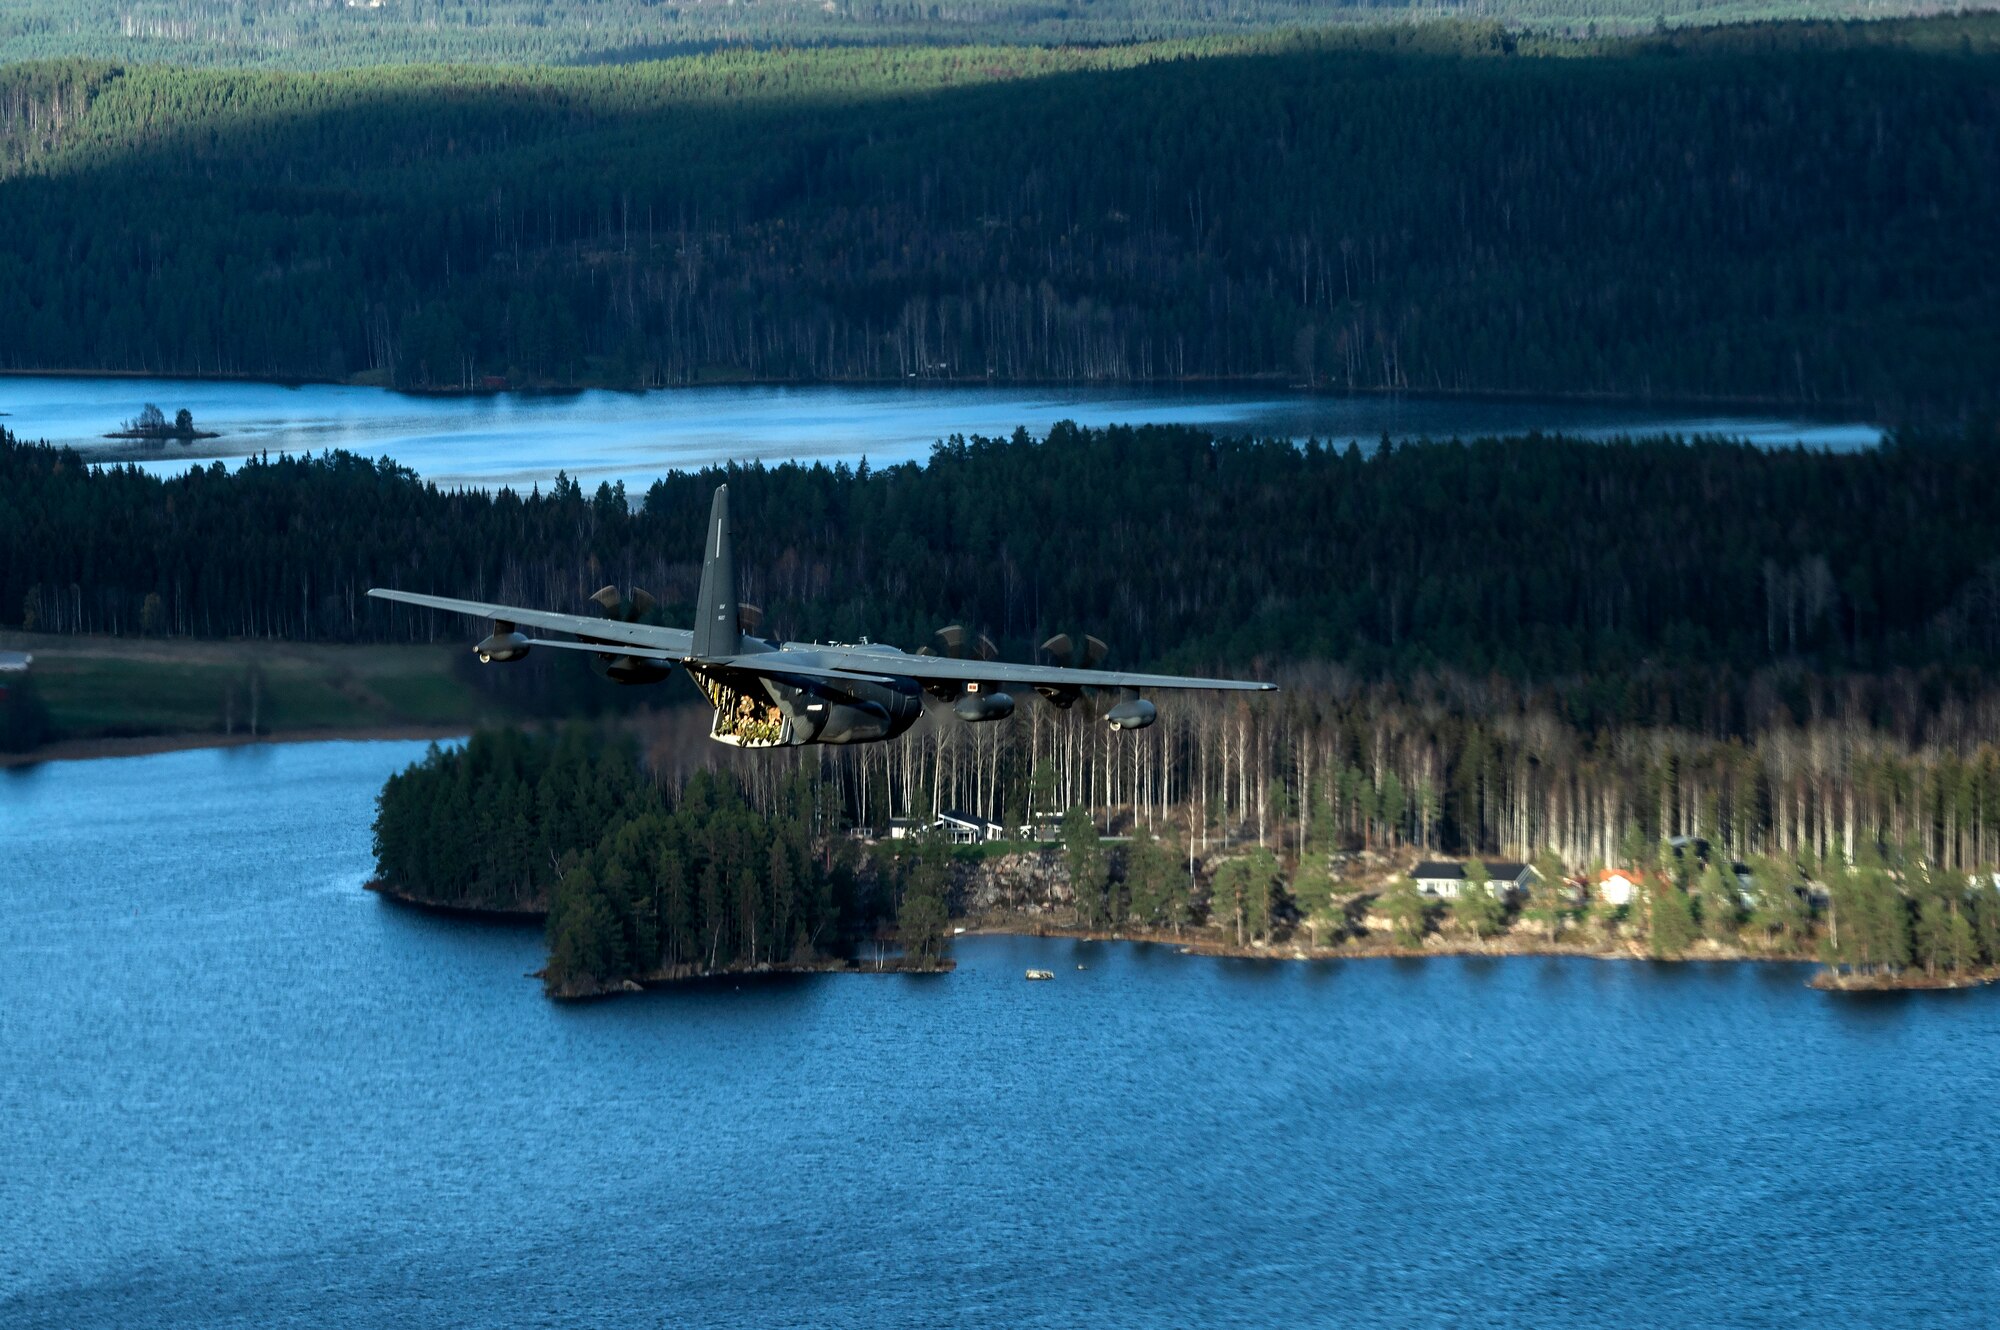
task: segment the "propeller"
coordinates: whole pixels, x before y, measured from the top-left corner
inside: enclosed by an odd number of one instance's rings
[[[618,683],[637,684],[660,682],[671,672],[669,667],[653,660],[607,650],[590,656],[600,672]],[[604,618],[623,623],[635,623],[655,611],[657,603],[649,593],[634,585],[627,595],[621,595],[615,585],[605,585],[589,598],[599,606]],[[596,638],[582,637],[586,641],[599,642]],[[600,643],[608,648],[615,647],[613,643]]]
[[[971,638],[962,624],[952,624],[938,630],[933,635],[936,645],[927,645],[918,650],[917,655],[955,659],[973,659],[988,661],[996,659],[1000,652],[989,636],[983,633]]]
[[[1041,644],[1041,652],[1055,665],[1068,668],[1095,669],[1109,653],[1108,644],[1093,635],[1085,634],[1080,647],[1068,632],[1056,634]],[[1062,710],[1069,710],[1084,694],[1081,686],[1073,685],[1037,686],[1036,691],[1051,704]]]
[[[1092,635],[1084,635],[1080,649],[1070,635],[1066,632],[1057,634],[1041,644],[1041,651],[1053,658],[1053,663],[1066,667],[1088,669],[1095,669],[1108,655],[1109,647],[1104,641]]]
[[[589,598],[599,605],[604,618],[622,622],[637,622],[656,608],[657,601],[647,591],[635,586],[630,589],[629,597],[622,595],[614,585],[605,585]]]
[[[933,635],[933,642],[918,649],[918,656],[956,660],[992,661],[999,656],[998,648],[987,634],[970,635],[962,624],[955,623],[937,630]],[[944,701],[958,701],[963,685],[958,681],[935,680],[925,683],[925,690],[932,696]]]

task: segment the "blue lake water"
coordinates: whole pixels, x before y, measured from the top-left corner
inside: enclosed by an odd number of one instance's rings
[[[1801,968],[1561,961],[1217,962],[1152,947],[967,939],[949,977],[846,976],[695,988],[574,1008],[541,999],[535,930],[459,923],[391,907],[364,893],[372,796],[420,745],[324,743],[48,765],[0,773],[7,926],[0,947],[0,1326],[692,1326],[1986,1326],[2000,1303],[2000,993],[1839,1000],[1805,990]],[[1029,965],[1055,970],[1055,983],[1023,983]]]
[[[1386,434],[1398,439],[1563,431],[1597,439],[1632,433],[1728,434],[1766,445],[1853,449],[1878,444],[1882,431],[1866,423],[1582,403],[1314,396],[1276,390],[929,386],[706,387],[637,393],[499,394],[469,397],[412,396],[376,388],[120,378],[0,377],[0,423],[23,437],[71,444],[96,457],[175,472],[199,461],[339,449],[392,458],[443,484],[525,488],[565,472],[590,484],[621,479],[638,491],[664,472],[728,461],[856,461],[864,455],[877,465],[924,458],[933,442],[956,433],[1005,436],[1021,425],[1038,436],[1061,419],[1087,424],[1191,423],[1234,434],[1370,443]],[[115,442],[102,438],[151,401],[170,415],[183,407],[220,438],[187,444]]]

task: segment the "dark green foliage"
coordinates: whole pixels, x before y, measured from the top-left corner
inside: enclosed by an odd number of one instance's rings
[[[1098,831],[1089,809],[1078,806],[1068,810],[1062,819],[1061,836],[1065,865],[1068,872],[1078,924],[1087,928],[1103,927],[1110,919],[1110,908],[1108,867]]]
[[[897,940],[906,959],[924,967],[935,967],[943,956],[949,942],[947,896],[949,885],[950,844],[934,831],[918,839],[903,885],[897,913]]]
[[[1808,937],[1813,922],[1810,903],[1803,894],[1799,874],[1772,858],[1760,857],[1751,864],[1755,904],[1750,924],[1760,932],[1766,942],[1780,950],[1791,950]]]
[[[1740,885],[1728,863],[1712,857],[1702,868],[1699,877],[1699,913],[1702,932],[1712,940],[1724,943],[1735,943],[1741,919]]]
[[[1135,830],[1125,852],[1125,885],[1129,896],[1131,917],[1143,928],[1169,927],[1176,932],[1188,921],[1190,913],[1190,879],[1173,846],[1147,830]]]
[[[1268,941],[1272,936],[1277,893],[1281,890],[1280,867],[1277,858],[1269,848],[1261,845],[1252,849],[1243,862],[1244,925],[1253,940]]]
[[[1290,885],[1290,891],[1315,946],[1319,945],[1321,929],[1335,925],[1335,903],[1337,884],[1327,859],[1323,854],[1307,854],[1301,858]]]
[[[1684,955],[1700,936],[1691,901],[1680,885],[1664,878],[1655,878],[1648,885],[1649,923],[1649,940],[1652,953],[1655,957],[1672,958]]]
[[[1490,873],[1483,863],[1475,859],[1464,864],[1464,878],[1452,903],[1452,912],[1459,926],[1479,938],[1489,937],[1500,931],[1505,921],[1505,904],[1488,886]]]
[[[1158,379],[1269,376],[1326,387],[1753,397],[1917,413],[1994,403],[2000,272],[1987,258],[2000,191],[1992,20],[1711,32],[1531,55],[1494,27],[1277,38],[1219,46],[748,51],[601,69],[401,68],[304,75],[65,62],[0,72],[0,252],[0,363],[10,366],[349,378],[413,386],[690,382],[708,378]]]
[[[1399,875],[1391,884],[1377,906],[1390,920],[1394,938],[1399,946],[1412,948],[1422,946],[1428,923],[1429,905],[1408,875]]]
[[[1829,893],[1827,931],[1821,942],[1821,958],[1837,970],[1865,975],[1884,973],[1892,976],[1912,962],[1913,948],[1913,903],[1881,854],[1871,847],[1863,852],[1854,866],[1831,862],[1822,870]]]
[[[378,873],[391,887],[421,900],[456,906],[548,910],[549,989],[561,993],[593,992],[618,979],[660,973],[677,976],[792,962],[839,954],[887,913],[857,894],[853,873],[833,856],[821,791],[804,775],[786,781],[765,807],[753,807],[734,780],[697,772],[675,798],[644,777],[629,739],[572,726],[552,737],[497,730],[475,734],[462,749],[433,749],[426,759],[388,780],[374,825]],[[943,893],[923,879],[936,912],[915,919],[919,944],[934,960],[943,928]]]
[[[390,778],[379,799],[373,837],[379,876],[396,889],[437,903],[492,909],[547,909],[563,858],[589,853],[614,823],[658,805],[658,793],[640,779],[636,754],[630,740],[573,726],[552,739],[511,730],[481,731],[462,748],[433,748],[425,760]]]
[[[1547,437],[1406,446],[1365,460],[1359,451],[1223,440],[1189,428],[1057,429],[1044,442],[987,440],[940,444],[927,465],[863,471],[824,467],[675,474],[653,485],[637,512],[612,488],[587,497],[571,482],[534,496],[439,492],[400,468],[343,455],[210,468],[165,481],[132,469],[89,469],[74,453],[0,439],[0,620],[60,631],[136,631],[151,593],[170,633],[376,640],[462,636],[464,624],[364,598],[371,584],[583,610],[578,584],[640,583],[661,597],[667,619],[685,622],[700,570],[695,558],[713,484],[729,478],[743,549],[744,590],[779,632],[922,643],[940,622],[980,622],[1018,659],[1058,626],[1102,631],[1124,665],[1335,659],[1364,676],[1438,666],[1539,676],[1587,674],[1561,702],[1570,722],[1587,729],[1635,721],[1738,733],[1747,690],[1735,672],[1781,662],[1871,669],[1905,663],[1990,666],[2000,659],[2000,525],[1990,521],[1990,495],[2000,491],[2000,451],[1982,436],[1837,455],[1663,440],[1603,444]],[[1469,751],[1446,796],[1474,810],[1486,762]],[[1795,680],[1759,690],[1804,720],[1814,705]],[[1398,825],[1409,800],[1386,782],[1369,813]],[[1475,504],[1502,540],[1461,520]],[[1641,662],[1675,671],[1647,679]]]

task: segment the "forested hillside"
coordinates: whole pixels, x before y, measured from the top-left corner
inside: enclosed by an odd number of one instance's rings
[[[1322,388],[1720,396],[1842,403],[1883,416],[1954,413],[1995,401],[2000,273],[1989,260],[2000,201],[2000,26],[1985,18],[1920,24],[1715,30],[1536,54],[1494,26],[1092,50],[982,48],[753,52],[602,69],[405,69],[290,75],[72,63],[17,66],[0,73],[0,365],[366,379],[411,387],[676,383],[720,376],[791,378],[1153,379],[1266,375]]]
[[[410,61],[545,63],[616,62],[737,43],[836,44],[931,42],[1113,43],[1255,31],[1294,26],[1477,17],[1578,34],[1635,30],[1655,24],[1840,16],[1872,18],[1936,11],[1922,0],[1410,0],[1087,0],[1074,4],[1013,0],[661,0],[12,0],[0,14],[0,61],[77,55],[135,61],[318,68]]]

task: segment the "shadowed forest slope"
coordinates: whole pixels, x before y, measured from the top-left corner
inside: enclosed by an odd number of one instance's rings
[[[412,387],[674,383],[708,379],[1152,379],[1269,376],[1325,388],[1619,394],[1840,402],[1886,416],[1955,412],[1993,402],[2000,280],[1989,258],[2000,202],[2000,26],[1973,18],[1873,29],[1771,26],[1596,45],[1571,58],[1527,54],[1496,27],[1088,51],[1015,48],[744,52],[595,70],[414,68],[286,75],[63,63],[0,70],[0,366],[359,379]]]

